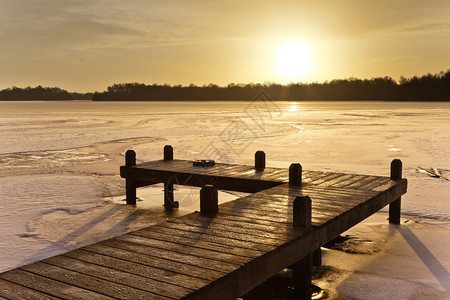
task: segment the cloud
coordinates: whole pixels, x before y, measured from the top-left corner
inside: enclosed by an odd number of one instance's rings
[[[426,34],[435,33],[446,33],[450,32],[450,22],[431,22],[429,23],[425,23],[417,25],[410,26],[399,30],[400,32],[413,33],[422,33]]]

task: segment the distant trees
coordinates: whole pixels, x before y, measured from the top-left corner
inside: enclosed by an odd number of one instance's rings
[[[0,90],[0,100],[71,100],[73,99],[70,93],[57,87],[43,87],[39,85],[39,86],[33,88],[31,87],[22,88],[14,87],[2,90]]]
[[[167,84],[161,85],[154,84],[150,85],[139,83],[129,83],[115,84],[109,87],[104,92],[86,93],[71,93],[57,87],[41,87],[43,86],[20,88],[16,87],[0,90],[0,100],[74,100],[91,99],[95,101],[172,101],[221,100],[251,100],[263,90],[275,100],[345,100],[349,101],[362,100],[431,101],[450,101],[450,70],[436,74],[427,74],[420,77],[415,76],[409,79],[401,77],[399,83],[389,77],[379,77],[365,80],[354,78],[333,80],[322,83],[295,83],[284,85],[274,83],[254,84],[239,84],[231,83],[226,86],[220,86],[213,84],[198,86],[191,84],[187,86],[176,85],[172,86]]]
[[[107,91],[100,93],[96,92],[93,96],[93,101],[113,101],[122,100],[141,101],[194,100],[251,100],[262,90],[276,100],[387,100],[410,101],[450,101],[450,70],[433,75],[428,74],[421,77],[403,78],[398,83],[390,77],[381,77],[363,80],[354,78],[334,80],[323,83],[313,83],[307,84],[299,83],[284,85],[274,83],[256,84],[232,84],[222,87],[213,84],[198,86],[192,84],[188,86],[174,85],[147,85],[139,83],[128,83],[118,84],[108,87]]]

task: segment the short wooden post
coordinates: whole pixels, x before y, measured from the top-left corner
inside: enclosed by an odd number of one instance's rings
[[[170,145],[166,145],[164,148],[164,160],[173,160],[173,147]]]
[[[291,266],[293,271],[294,291],[294,299],[310,299],[312,294],[312,274],[313,254],[309,254]],[[311,220],[312,206],[310,197],[306,196],[302,196],[294,198],[293,207],[293,223],[294,227],[303,228],[311,228]]]
[[[301,196],[295,198],[293,204],[293,223],[294,227],[306,228],[310,228],[311,226],[312,203],[312,202],[309,196]]]
[[[401,197],[398,198],[389,205],[389,223],[398,224],[400,224],[401,206]],[[398,159],[394,159],[391,163],[391,168],[390,179],[393,180],[397,180],[402,178],[402,161]]]
[[[128,178],[126,178],[126,204],[135,205],[136,205],[136,185],[134,181]],[[130,167],[135,166],[136,164],[136,154],[134,150],[127,150],[125,154],[125,166]]]
[[[294,186],[301,186],[302,182],[302,166],[298,163],[294,163],[290,165],[289,170],[289,185]]]
[[[217,214],[218,212],[218,192],[216,188],[212,185],[207,184],[203,186],[200,192],[200,213],[205,214]]]
[[[255,169],[261,171],[265,169],[265,161],[266,157],[264,151],[257,151],[255,154]]]

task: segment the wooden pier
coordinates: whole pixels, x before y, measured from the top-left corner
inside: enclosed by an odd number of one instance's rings
[[[120,168],[121,176],[126,179],[126,195],[128,204],[136,204],[136,187],[164,182],[165,192],[164,206],[168,209],[175,209],[178,205],[174,198],[173,184],[202,187],[200,194],[200,212],[196,212],[28,265],[0,274],[0,298],[13,299],[34,298],[61,299],[233,299],[244,295],[285,268],[290,267],[294,273],[294,291],[297,299],[309,299],[311,291],[311,269],[313,254],[320,257],[320,247],[340,234],[389,204],[389,222],[398,224],[400,220],[400,198],[406,191],[407,181],[401,178],[401,161],[395,159],[391,164],[391,177],[385,177],[302,170],[301,164],[292,164],[289,169],[269,168],[265,166],[265,154],[259,150],[255,155],[255,166],[248,166],[217,163],[213,166],[194,166],[192,161],[174,160],[172,147],[165,146],[163,160],[137,164],[134,150],[126,153],[126,165]],[[251,195],[218,205],[217,189],[232,190],[252,193]]]

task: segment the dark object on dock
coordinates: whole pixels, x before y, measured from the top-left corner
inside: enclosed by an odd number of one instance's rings
[[[215,161],[213,160],[196,160],[194,161],[193,162],[193,166],[201,167],[205,168],[212,167],[215,165]]]
[[[407,181],[401,178],[401,161],[393,160],[391,167],[391,177],[386,177],[303,170],[300,164],[294,163],[287,169],[265,167],[265,155],[262,151],[255,155],[255,165],[251,166],[217,163],[207,168],[193,166],[192,161],[174,159],[172,146],[165,146],[163,160],[136,164],[136,153],[131,150],[126,152],[125,165],[120,167],[120,176],[126,179],[127,204],[136,205],[136,188],[158,183],[164,183],[164,205],[168,210],[176,208],[179,202],[174,201],[173,184],[200,186],[200,211],[179,217],[28,265],[0,274],[0,298],[60,298],[71,299],[75,295],[89,299],[97,298],[188,299],[234,299],[243,295],[249,300],[260,285],[286,268],[292,269],[293,293],[295,299],[310,299],[315,290],[311,283],[312,266],[320,265],[322,256],[319,248],[382,208],[389,204],[390,223],[398,223],[400,218],[400,196],[406,193]],[[218,205],[218,189],[246,192],[253,194]]]

